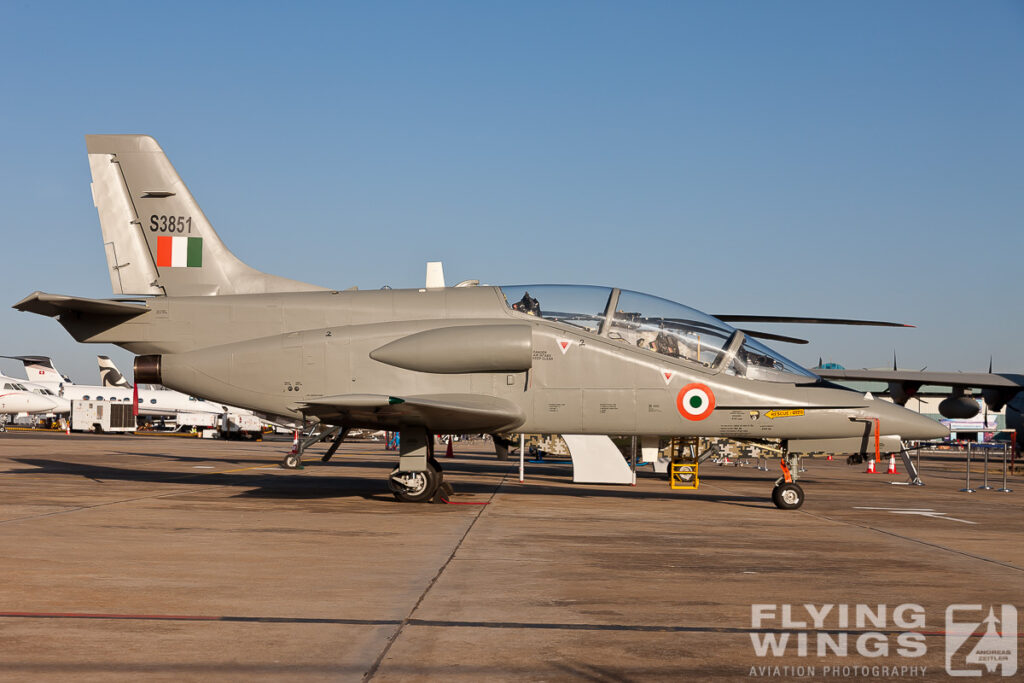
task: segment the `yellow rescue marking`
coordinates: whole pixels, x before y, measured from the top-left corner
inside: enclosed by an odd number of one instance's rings
[[[771,410],[766,412],[764,415],[770,419],[788,417],[802,416],[806,413],[804,409],[791,409],[789,410]]]

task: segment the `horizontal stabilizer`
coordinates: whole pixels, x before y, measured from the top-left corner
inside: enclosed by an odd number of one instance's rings
[[[524,417],[518,407],[511,402],[490,396],[473,394],[441,394],[398,397],[372,394],[348,394],[315,399],[297,404],[296,409],[329,423],[385,428],[411,425],[424,427],[436,433],[449,433],[461,431],[493,431],[513,428],[523,422]]]
[[[93,299],[44,293],[37,291],[15,304],[13,308],[20,311],[36,313],[42,315],[53,317],[72,312],[83,313],[92,316],[110,316],[133,317],[144,313],[149,309],[144,305],[111,300]]]

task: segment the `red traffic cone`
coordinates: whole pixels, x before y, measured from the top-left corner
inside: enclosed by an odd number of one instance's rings
[[[66,429],[65,427],[65,432],[67,436],[70,436],[71,432],[70,427],[70,419],[65,422]]]
[[[830,461],[834,460],[833,459],[832,453],[827,455],[827,460]]]
[[[448,439],[446,452],[445,457],[448,458],[454,458],[453,451],[452,439],[449,435]]]
[[[876,473],[875,462],[873,458],[869,458],[867,468],[865,472],[872,474]]]
[[[888,465],[887,474],[897,474],[895,458],[893,454],[890,454],[889,464]]]
[[[296,429],[293,433],[293,446],[290,452],[292,454],[297,454],[298,450],[298,432]]]

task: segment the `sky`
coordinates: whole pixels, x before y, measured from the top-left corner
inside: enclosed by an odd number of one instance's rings
[[[1024,224],[1024,1],[712,2],[515,2],[35,3],[7,0],[0,7],[0,292],[9,306],[35,290],[92,297],[111,296],[83,137],[91,133],[147,133],[157,139],[228,247],[257,269],[337,289],[423,286],[426,261],[442,260],[448,284],[471,278],[491,284],[556,283],[612,285],[663,296],[711,313],[867,318],[913,323],[914,329],[757,326],[809,339],[809,345],[772,344],[784,354],[809,367],[823,358],[851,368],[890,366],[894,352],[905,369],[980,370],[1024,371],[1020,270]],[[0,307],[0,354],[44,354],[77,382],[96,382],[95,354],[108,354],[129,374],[132,355],[111,345],[78,345],[54,320]],[[0,368],[17,376],[19,363],[0,360]]]

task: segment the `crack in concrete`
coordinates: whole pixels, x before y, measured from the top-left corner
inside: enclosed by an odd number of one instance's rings
[[[488,506],[482,505],[446,560],[441,566],[427,585],[410,611],[398,626],[374,662],[361,679],[365,682],[372,680],[389,651],[401,635],[406,626],[418,622],[413,617],[431,590],[441,577]],[[489,504],[508,479],[511,472],[511,468],[505,474],[490,495],[487,501]]]

